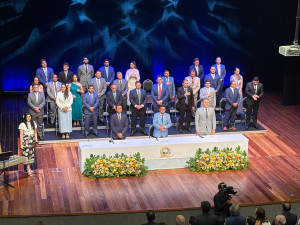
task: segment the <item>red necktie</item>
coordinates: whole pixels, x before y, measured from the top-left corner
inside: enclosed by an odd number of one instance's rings
[[[161,85],[159,85],[159,101],[161,98]]]

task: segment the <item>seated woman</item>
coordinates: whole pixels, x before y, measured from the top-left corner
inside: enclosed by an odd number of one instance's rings
[[[69,93],[70,91],[73,97],[72,111],[72,115],[73,125],[76,126],[76,125],[79,126],[79,121],[83,120],[82,119],[82,101],[81,94],[85,93],[84,92],[82,86],[78,81],[78,79],[77,75],[74,74],[72,78],[72,82],[68,87]]]
[[[61,85],[61,90],[57,95],[56,102],[58,109],[59,132],[62,134],[62,138],[69,138],[69,135],[72,131],[72,109],[73,97],[69,92],[66,87],[66,83]]]
[[[30,167],[33,162],[34,164],[35,158],[35,145],[38,141],[36,128],[38,128],[36,124],[32,119],[31,115],[29,113],[25,113],[24,117],[23,115],[23,120],[18,129],[20,130],[20,141],[21,145],[22,153],[23,156],[27,157],[27,162],[23,164],[26,165],[26,170],[29,176],[33,173]]]
[[[30,92],[34,91],[33,90],[33,85],[35,84],[39,85],[39,92],[44,92],[43,87],[43,86],[39,81],[38,77],[34,77],[33,80],[33,81],[30,87]]]

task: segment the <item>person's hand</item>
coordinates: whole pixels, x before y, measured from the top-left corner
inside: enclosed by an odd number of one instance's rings
[[[192,94],[190,92],[186,92],[185,95],[188,96]]]
[[[63,106],[63,111],[66,112],[67,112],[68,109],[66,105],[64,108]]]
[[[220,79],[220,81],[223,81],[223,79]]]
[[[172,83],[170,82],[165,83],[168,85],[172,85]]]
[[[34,110],[38,113],[40,112],[39,108],[37,106]]]
[[[216,93],[219,91],[215,90],[215,94]]]
[[[106,85],[109,86],[111,84],[108,82],[106,82]]]
[[[122,97],[126,96],[124,95],[126,94],[122,94]]]
[[[238,106],[238,103],[234,103],[233,106],[236,107]]]
[[[123,138],[123,137],[122,133],[118,133],[117,135],[119,138]]]
[[[200,135],[200,130],[198,130],[196,131],[197,135]]]
[[[210,132],[213,134],[215,134],[215,129],[214,129]]]
[[[20,147],[22,150],[24,147],[22,143]]]
[[[74,95],[72,95],[75,100],[76,96]]]
[[[194,83],[194,78],[192,78],[192,83]]]
[[[217,106],[213,106],[214,111],[216,107]]]
[[[46,88],[48,85],[48,83],[45,83]]]
[[[193,105],[192,110],[195,110],[195,106],[194,107]]]
[[[94,112],[94,107],[90,107],[89,110],[92,112]]]
[[[81,90],[79,89],[77,89],[77,92],[81,92]]]
[[[56,101],[56,97],[51,98],[55,101]]]
[[[115,111],[116,107],[115,104],[112,109],[114,109]]]
[[[208,94],[208,98],[214,96],[211,94],[212,93]]]
[[[175,96],[174,96],[171,97],[173,102],[175,100]]]
[[[101,94],[99,93],[97,95],[99,99],[101,96]]]

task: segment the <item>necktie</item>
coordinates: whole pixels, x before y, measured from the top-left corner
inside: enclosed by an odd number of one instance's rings
[[[120,89],[122,89],[122,80],[120,80],[119,83]]]
[[[211,75],[214,80],[215,78],[215,74],[213,74]]]
[[[196,68],[196,74],[199,74],[199,70],[198,66],[194,67]]]
[[[100,93],[100,79],[97,79],[97,85],[98,93]]]
[[[67,79],[67,75],[68,71],[64,71],[65,73],[66,81]]]
[[[159,85],[159,97],[158,95],[160,101],[161,97],[161,85]]]
[[[108,67],[105,67],[107,77],[108,79]]]
[[[221,76],[220,65],[217,65],[218,72],[219,76],[220,74]]]
[[[254,85],[255,93],[256,95],[257,93],[257,85]]]
[[[210,91],[210,88],[207,88],[207,92],[209,95]]]
[[[91,92],[90,95],[91,101],[93,101],[93,96]]]
[[[162,116],[162,125],[163,123],[163,114]]]
[[[46,84],[48,81],[47,72],[47,68],[44,68],[44,71],[46,79]]]
[[[208,118],[208,112],[206,107],[205,111],[206,109],[206,121]]]
[[[116,114],[118,115],[118,120],[121,121],[121,115],[120,114]]]
[[[233,95],[234,95],[234,91],[236,91],[232,88]]]
[[[114,100],[116,103],[116,94],[117,93],[113,92]]]
[[[55,81],[54,85],[55,89],[55,98],[57,94],[57,83]]]
[[[166,82],[169,82],[169,78],[166,78]]]
[[[137,90],[138,100],[138,105],[140,105],[140,92],[141,91]]]
[[[36,101],[37,103],[38,101],[38,92],[35,93]]]
[[[86,67],[86,75],[88,72],[88,65],[84,66]]]
[[[185,98],[185,104],[188,104],[188,99],[186,95]],[[184,88],[184,92],[187,93],[187,88]]]

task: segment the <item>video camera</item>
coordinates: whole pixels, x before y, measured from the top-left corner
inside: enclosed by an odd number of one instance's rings
[[[232,199],[232,195],[236,195],[237,193],[238,192],[233,189],[236,189],[231,186],[228,186],[223,182],[219,184],[218,187],[219,191],[222,191],[224,193],[225,197],[226,200],[230,200]]]

